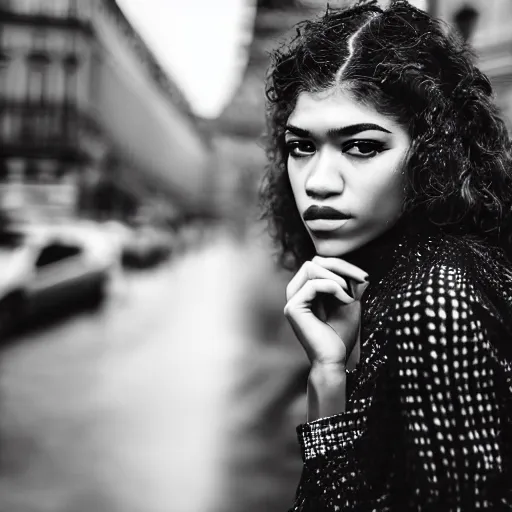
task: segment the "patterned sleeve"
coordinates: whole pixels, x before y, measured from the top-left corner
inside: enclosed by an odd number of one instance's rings
[[[367,412],[371,399],[363,399],[344,413],[303,424],[298,427],[297,431],[304,464],[301,479],[297,491],[295,505],[289,512],[314,512],[342,510],[351,510],[356,506],[365,483],[364,468],[359,465],[360,458],[357,454],[359,447],[365,443],[363,435],[367,425]]]
[[[507,441],[502,436],[506,390],[503,365],[499,360],[493,339],[500,335],[490,309],[484,305],[484,299],[461,270],[440,265],[429,275],[409,286],[396,302],[396,314],[394,318],[396,341],[393,345],[396,391],[402,420],[404,440],[403,463],[404,494],[402,498],[405,509],[438,510],[511,509],[510,483],[505,481],[503,462]]]
[[[298,426],[304,465],[293,512],[323,512],[357,510],[393,511],[398,510],[449,511],[482,509],[493,510],[512,510],[512,493],[505,461],[510,459],[510,440],[503,435],[506,403],[510,404],[510,383],[504,375],[510,375],[511,367],[500,359],[494,341],[503,333],[490,308],[483,303],[482,296],[461,270],[441,265],[427,275],[410,281],[394,300],[394,309],[389,315],[388,363],[384,379],[378,381],[378,392],[374,397],[360,400],[344,413]]]

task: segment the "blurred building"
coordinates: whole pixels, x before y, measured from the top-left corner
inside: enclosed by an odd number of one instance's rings
[[[113,0],[0,0],[0,207],[14,216],[26,219],[69,216],[128,219],[136,217],[169,219],[177,215],[193,215],[208,208],[210,170],[215,161],[209,136],[198,123],[181,93],[159,64]]]
[[[510,130],[512,130],[512,2],[508,0],[495,0],[491,2],[484,0],[436,0],[435,5],[435,13],[456,28],[475,48],[478,58],[480,67],[490,78],[496,93],[496,100],[501,109]]]

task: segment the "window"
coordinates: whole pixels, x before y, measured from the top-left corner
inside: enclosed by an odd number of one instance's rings
[[[27,95],[27,99],[31,102],[41,103],[46,100],[48,91],[48,80],[50,60],[46,43],[46,31],[37,30],[33,32],[32,43],[32,49],[27,57],[28,72]]]
[[[8,73],[10,65],[10,39],[11,33],[6,31],[9,30],[4,26],[0,28],[0,98],[4,99],[7,95],[7,81]],[[2,4],[1,0],[0,1],[0,13],[2,9]]]
[[[64,260],[77,256],[82,252],[80,247],[75,245],[55,242],[44,247],[36,261],[36,267],[40,268],[63,261]]]
[[[28,85],[27,98],[30,102],[37,103],[43,103],[45,98],[47,94],[47,74],[45,66],[30,66],[28,72]]]
[[[64,68],[64,89],[65,101],[68,103],[75,103],[77,98],[78,80],[78,75],[77,71],[79,62],[76,54],[70,54],[65,57],[63,64]]]
[[[0,100],[5,99],[8,95],[8,82],[9,64],[10,64],[8,56],[0,50]]]
[[[454,23],[457,29],[464,40],[467,41],[470,39],[474,31],[479,16],[479,12],[473,7],[469,5],[465,5],[457,11],[454,16]]]

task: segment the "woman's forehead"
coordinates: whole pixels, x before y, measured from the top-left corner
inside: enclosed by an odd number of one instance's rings
[[[395,121],[390,117],[380,113],[370,105],[358,101],[346,90],[338,88],[315,92],[301,92],[297,99],[295,107],[288,119],[287,123],[302,129],[310,131],[324,131],[349,125],[362,123],[377,124],[391,131],[396,125]]]

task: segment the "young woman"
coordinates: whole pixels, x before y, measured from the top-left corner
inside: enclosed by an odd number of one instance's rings
[[[471,52],[440,23],[404,1],[396,1],[384,10],[371,1],[346,10],[329,10],[321,19],[302,23],[293,41],[275,53],[268,78],[269,166],[262,192],[265,208],[284,265],[297,271],[287,287],[285,314],[311,362],[307,391],[307,422],[297,429],[305,463],[293,511],[437,510],[512,509],[512,241],[512,178],[511,143],[493,102],[490,81],[474,66]]]

